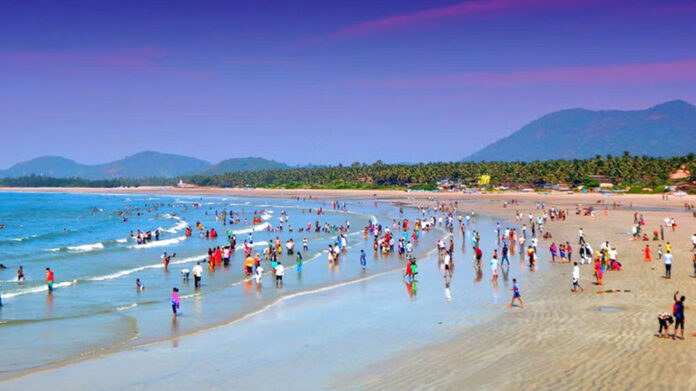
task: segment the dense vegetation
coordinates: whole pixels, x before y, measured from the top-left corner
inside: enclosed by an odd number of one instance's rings
[[[526,162],[468,162],[434,163],[411,165],[387,165],[379,161],[370,165],[355,163],[350,166],[342,166],[272,170],[253,172],[234,172],[210,176],[199,175],[181,178],[186,182],[202,186],[239,187],[362,189],[401,188],[408,186],[412,189],[435,189],[437,180],[448,179],[470,185],[476,185],[481,175],[491,175],[491,185],[504,184],[521,184],[532,185],[564,183],[573,186],[583,185],[590,188],[597,185],[596,180],[588,177],[592,175],[607,175],[613,182],[622,187],[630,187],[635,193],[646,187],[657,189],[671,183],[668,176],[683,164],[692,173],[690,180],[696,180],[696,156],[692,153],[683,157],[658,158],[635,156],[625,153],[619,157],[608,156],[582,160],[558,160]],[[78,178],[54,178],[42,176],[1,179],[0,185],[12,187],[109,187],[155,185],[175,185],[179,179],[154,178],[146,179],[120,179],[91,181]]]

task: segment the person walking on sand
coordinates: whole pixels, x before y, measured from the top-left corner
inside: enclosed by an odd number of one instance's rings
[[[644,261],[645,262],[650,262],[652,261],[650,252],[650,248],[649,245],[646,244],[644,251],[645,252]]]
[[[602,285],[603,271],[601,262],[599,254],[597,254],[595,258],[595,262],[594,266],[597,285],[601,286]]]
[[[513,286],[511,289],[512,293],[513,291],[513,296],[511,301],[508,307],[512,308],[515,300],[516,298],[519,302],[520,308],[524,308],[523,301],[522,303],[519,287],[516,279],[514,277],[512,281],[513,282]]]
[[[584,288],[580,285],[579,281],[580,275],[580,270],[577,262],[574,262],[574,266],[572,272],[572,282],[573,284],[572,291],[574,294],[577,290],[578,287],[582,292],[584,292]]]
[[[46,280],[48,291],[49,293],[53,292],[54,279],[54,275],[52,270],[51,269],[47,267],[46,270]]]
[[[670,280],[671,276],[671,269],[673,261],[673,255],[672,255],[670,250],[667,250],[663,258],[665,267],[665,278]]]
[[[685,296],[682,295],[678,300],[677,297],[679,291],[675,291],[673,298],[674,300],[673,313],[675,320],[674,338],[677,339],[677,332],[681,327],[680,339],[684,341],[684,328],[685,320],[684,315],[685,303]]]

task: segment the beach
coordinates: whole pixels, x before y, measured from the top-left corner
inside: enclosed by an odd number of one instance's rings
[[[439,202],[456,206],[458,213],[474,212],[481,217],[470,227],[480,230],[484,249],[484,275],[478,282],[471,266],[472,251],[456,230],[454,234],[457,266],[449,293],[445,289],[434,252],[422,247],[418,255],[420,274],[417,290],[403,283],[399,263],[364,274],[354,269],[331,284],[321,283],[274,298],[234,319],[222,319],[204,330],[188,333],[170,332],[172,336],[55,366],[45,366],[9,378],[1,384],[8,389],[33,389],[44,386],[59,389],[90,389],[97,383],[100,389],[160,389],[179,385],[204,389],[256,388],[267,389],[602,389],[695,389],[696,373],[692,365],[694,344],[691,302],[696,296],[691,259],[691,235],[696,233],[696,220],[683,204],[696,202],[695,196],[664,200],[658,195],[546,194],[523,193],[467,194],[388,191],[139,188],[133,189],[50,189],[57,193],[198,195],[276,199],[349,200],[367,205],[377,201],[383,219],[398,218],[397,207],[431,207]],[[494,247],[494,223],[519,228],[530,212],[538,216],[537,202],[567,210],[567,220],[544,223],[544,227],[554,238],[539,241],[539,268],[531,272],[517,254],[511,257],[512,267],[496,289],[491,284],[487,262]],[[551,242],[569,242],[576,247],[579,227],[583,227],[586,239],[596,250],[604,240],[616,246],[623,270],[607,272],[602,286],[594,286],[591,265],[581,265],[581,281],[585,293],[571,293],[571,265],[550,263],[548,248]],[[686,341],[657,339],[657,313],[671,311],[674,291],[686,296]],[[675,231],[665,230],[665,241],[630,241],[634,212],[643,215],[648,236],[669,216],[679,223]],[[663,279],[664,268],[656,253],[656,244],[671,242],[675,257],[671,280]],[[510,298],[510,278],[519,278],[525,308],[507,308]],[[576,203],[596,207],[595,217],[575,215]],[[643,262],[643,248],[647,242],[653,249],[653,262]],[[433,230],[427,244],[447,235],[443,230]],[[0,189],[1,191],[44,192],[49,189]],[[515,221],[516,210],[523,214],[522,222]]]

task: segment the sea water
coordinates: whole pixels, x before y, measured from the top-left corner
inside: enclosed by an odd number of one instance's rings
[[[0,281],[4,306],[0,311],[0,350],[11,353],[0,355],[0,378],[149,343],[214,327],[254,313],[285,296],[337,285],[366,276],[359,264],[359,248],[368,253],[369,273],[374,274],[404,267],[404,259],[396,256],[378,256],[372,250],[372,237],[365,238],[362,229],[372,221],[390,227],[393,220],[421,218],[421,211],[400,208],[393,204],[359,200],[346,200],[346,210],[333,210],[330,201],[303,199],[271,199],[211,196],[23,193],[0,193],[0,248],[0,262],[8,268],[0,270]],[[283,255],[280,259],[286,267],[285,287],[275,289],[272,275],[264,276],[261,290],[243,273],[243,250],[236,250],[229,266],[209,270],[206,263],[207,249],[228,244],[226,229],[235,232],[238,246],[252,233],[256,252],[279,236],[284,248],[289,237],[293,239],[297,250],[303,252],[304,266],[300,274],[295,269],[295,256]],[[339,233],[298,232],[317,221],[320,225],[343,226],[349,220],[352,228],[347,232],[348,250],[337,267],[328,267],[326,248],[335,242]],[[432,233],[423,235],[413,254],[421,258],[434,248],[434,242],[445,234],[442,229],[434,229]],[[180,271],[192,268],[199,260],[204,267],[202,289],[194,290],[193,281],[183,282]],[[179,322],[172,323],[170,297],[173,286],[180,289],[182,315]],[[160,229],[160,239],[140,246],[130,234]],[[223,211],[233,212],[241,218],[240,223],[232,225],[215,217]],[[54,293],[48,294],[45,282],[46,266],[55,272]],[[163,251],[176,254],[166,271],[161,258]],[[207,239],[201,232],[214,227],[219,235],[217,239]],[[289,217],[282,232],[276,230],[283,212]],[[17,282],[16,271],[21,264],[27,281]],[[302,251],[302,237],[308,237],[309,252]],[[147,287],[142,292],[135,288],[136,277]],[[185,237],[185,230],[190,226],[194,228],[191,237]],[[262,224],[252,224],[253,217],[262,217]],[[198,221],[206,228],[200,232],[195,227]]]

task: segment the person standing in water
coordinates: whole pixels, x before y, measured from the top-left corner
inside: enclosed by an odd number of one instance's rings
[[[296,260],[296,264],[297,272],[301,274],[302,270],[303,259],[300,251],[297,252]]]
[[[171,302],[172,306],[173,316],[175,318],[177,317],[180,306],[180,302],[178,293],[179,291],[177,287],[172,288]]]
[[[519,302],[520,306],[520,308],[524,308],[523,301],[522,303],[519,287],[516,279],[514,277],[512,281],[513,282],[513,286],[511,290],[513,292],[513,296],[511,301],[508,307],[512,308],[515,300],[516,298]]]
[[[361,249],[360,258],[360,264],[363,270],[365,270],[366,266],[366,255],[363,249]]]
[[[264,270],[264,269],[260,263],[259,265],[257,265],[255,269],[255,273],[254,277],[256,282],[257,287],[261,287],[261,280]]]
[[[193,267],[192,272],[194,276],[194,287],[196,288],[200,288],[201,286],[201,282],[203,269],[199,262],[197,262],[197,264]]]
[[[278,262],[278,264],[276,268],[275,267],[276,285],[277,288],[281,288],[283,287],[283,283],[284,267],[281,262]]]
[[[49,293],[53,292],[54,276],[53,271],[49,268],[47,266],[46,271],[46,281]]]
[[[23,271],[23,267],[20,265],[17,271],[17,280],[18,282],[23,281],[25,281],[25,277]]]

